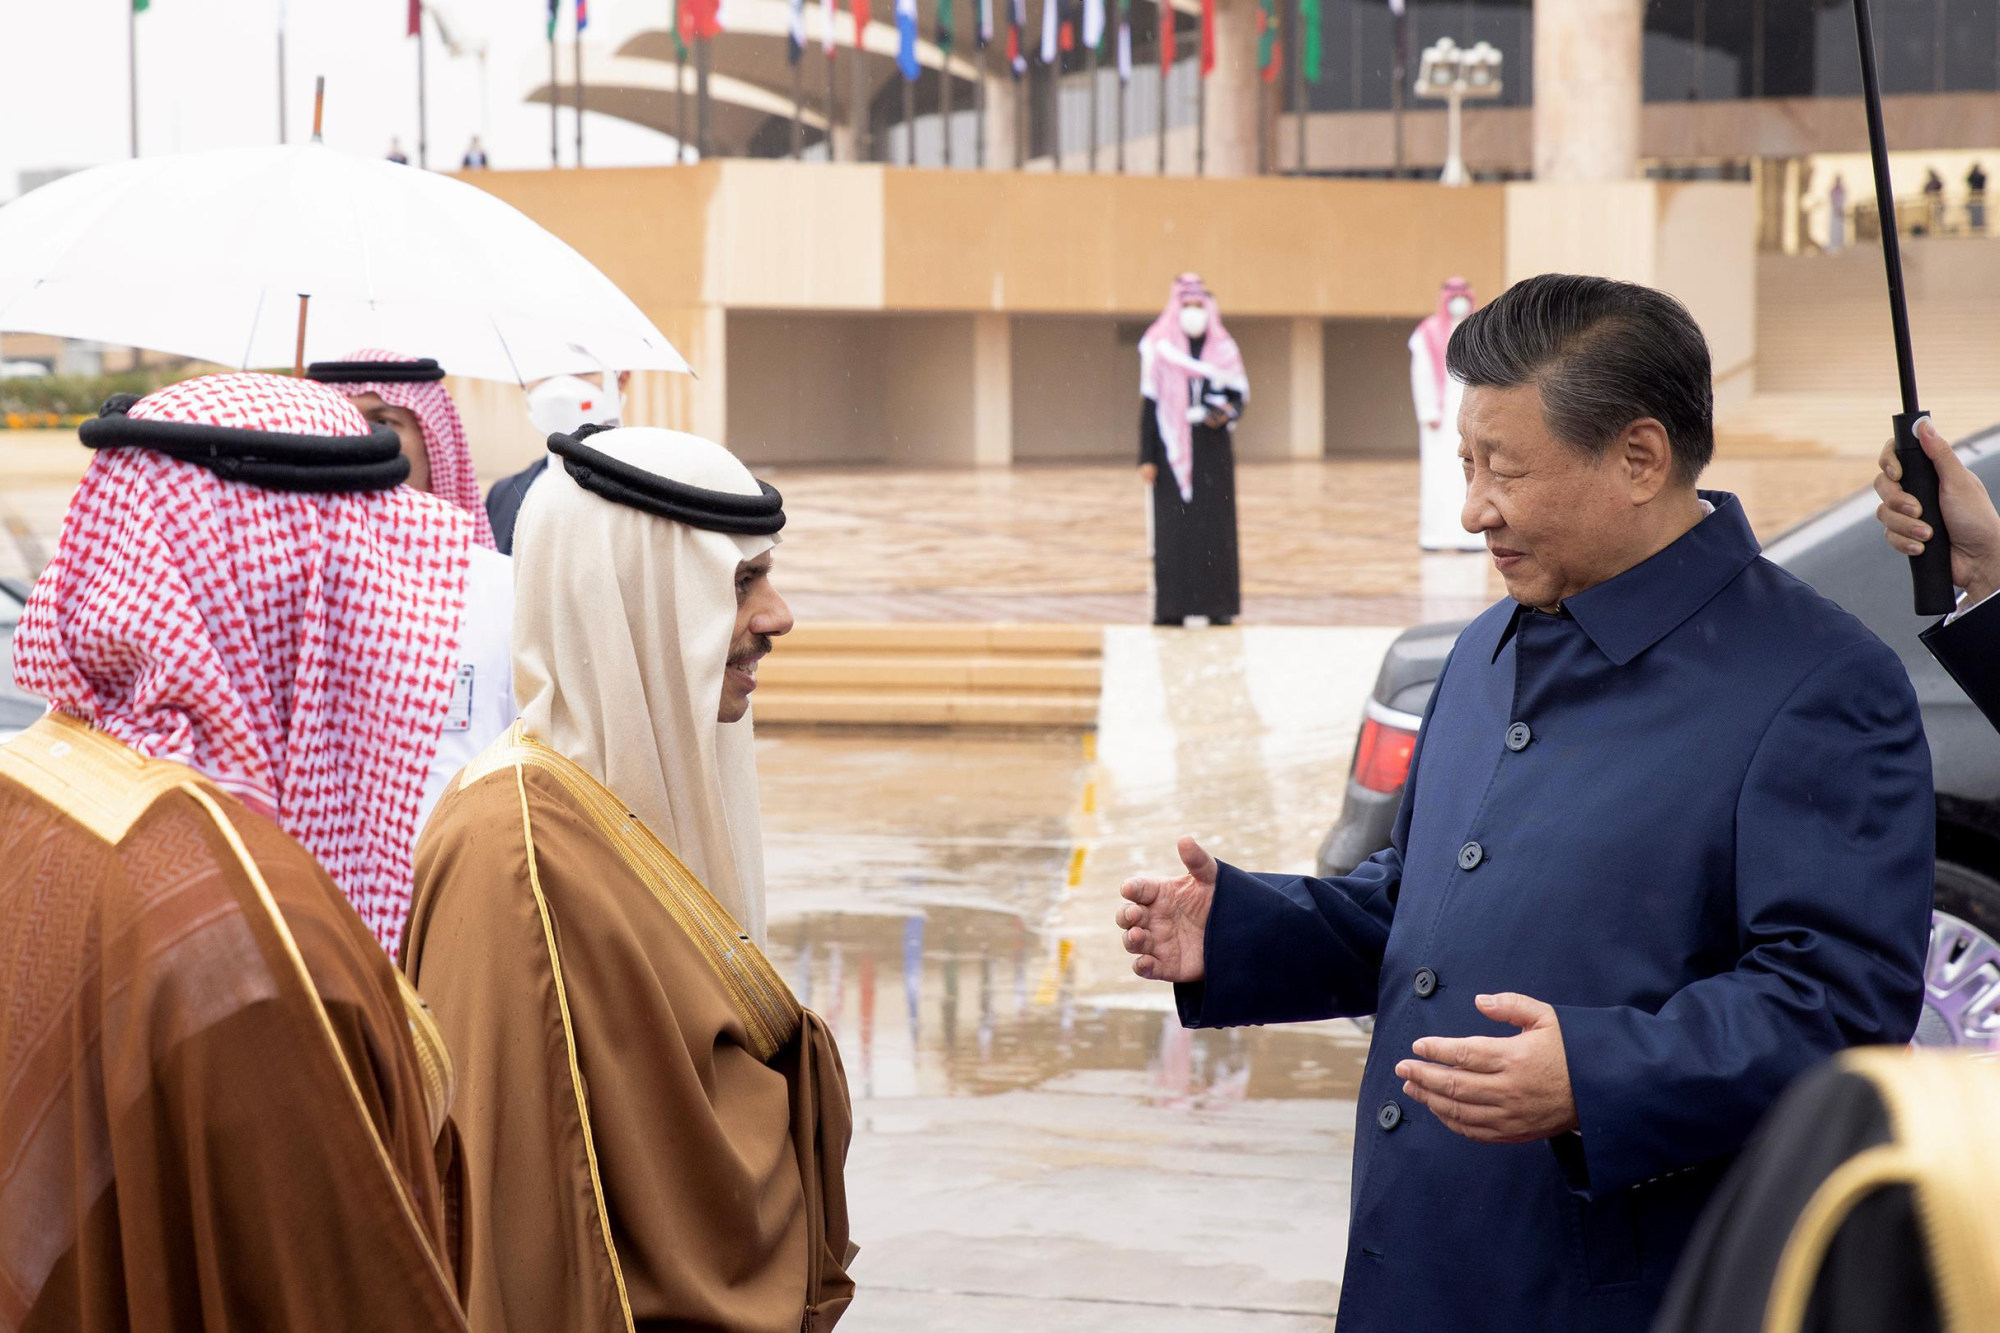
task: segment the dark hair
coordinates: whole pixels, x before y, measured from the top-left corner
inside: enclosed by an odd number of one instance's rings
[[[1514,388],[1532,384],[1540,391],[1544,423],[1556,439],[1595,458],[1633,421],[1652,417],[1666,429],[1678,479],[1692,485],[1714,453],[1711,359],[1704,335],[1684,306],[1672,296],[1646,286],[1591,276],[1545,273],[1519,283],[1463,321],[1450,338],[1446,359],[1450,373],[1470,387]]]

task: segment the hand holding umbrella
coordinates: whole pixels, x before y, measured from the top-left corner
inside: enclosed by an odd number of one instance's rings
[[[1865,107],[1887,280],[1903,411],[1894,417],[1893,449],[1899,464],[1902,489],[1919,505],[1919,516],[1933,533],[1911,557],[1915,610],[1920,615],[1944,615],[1954,606],[1950,537],[1940,510],[1937,471],[1918,438],[1917,427],[1926,418],[1918,401],[1900,253],[1893,186],[1890,175],[1873,36],[1869,0],[1854,0]]]
[[[1949,550],[1951,582],[1965,591],[1968,606],[2000,590],[2000,515],[1984,484],[1970,471],[1927,417],[1918,424],[1917,437],[1938,478],[1937,511],[1952,534],[1941,545]],[[1904,468],[1901,454],[1893,442],[1883,449],[1875,489],[1883,502],[1877,512],[1890,547],[1907,556],[1918,556],[1934,535],[1917,500],[1903,487]]]

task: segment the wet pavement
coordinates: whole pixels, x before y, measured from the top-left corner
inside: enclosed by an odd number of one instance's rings
[[[1338,806],[1361,704],[1392,630],[1270,627],[1173,631],[1115,627],[1106,632],[1104,697],[1096,736],[772,730],[760,737],[773,959],[839,1036],[859,1119],[849,1174],[865,1295],[849,1318],[856,1329],[983,1328],[1139,1329],[1327,1328],[1338,1295],[1353,1105],[1367,1035],[1349,1022],[1191,1034],[1177,1025],[1167,989],[1132,977],[1111,918],[1124,877],[1171,867],[1177,834],[1191,830],[1219,857],[1264,870],[1305,870]]]

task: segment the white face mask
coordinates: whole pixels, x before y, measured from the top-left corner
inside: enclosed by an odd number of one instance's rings
[[[1447,302],[1447,309],[1452,319],[1457,320],[1463,320],[1470,312],[1472,307],[1470,299],[1464,296],[1454,296]]]
[[[1205,336],[1208,328],[1208,317],[1206,309],[1199,306],[1184,306],[1179,313],[1179,323],[1182,330],[1189,338],[1197,338]]]

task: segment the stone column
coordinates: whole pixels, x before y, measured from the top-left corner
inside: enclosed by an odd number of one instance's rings
[[[1000,313],[981,313],[973,316],[973,464],[980,467],[1005,467],[1013,460],[1013,431],[1011,365],[1011,317]]]
[[[1317,460],[1325,456],[1325,389],[1324,324],[1318,317],[1295,317],[1290,320],[1290,458]]]
[[[1217,0],[1215,31],[1216,66],[1208,80],[1205,105],[1206,175],[1220,177],[1241,177],[1256,173],[1258,139],[1257,0]],[[1170,156],[1169,171],[1193,171],[1192,144],[1185,165]]]
[[[985,88],[985,167],[989,170],[1014,170],[1017,115],[1017,86],[1009,74],[986,71],[982,76]],[[973,159],[969,159],[961,165],[970,165]]]
[[[1534,0],[1534,175],[1538,181],[1580,183],[1628,180],[1638,176],[1642,86],[1643,0]]]

